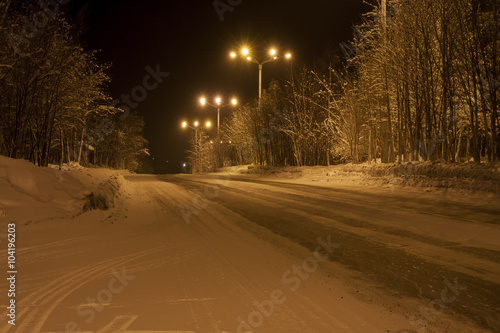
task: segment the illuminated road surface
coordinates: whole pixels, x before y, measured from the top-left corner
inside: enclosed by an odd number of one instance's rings
[[[0,332],[151,332],[195,332],[199,333],[258,332],[447,332],[488,332],[499,328],[498,312],[500,295],[500,205],[486,210],[478,206],[453,203],[445,198],[423,194],[399,193],[390,189],[381,190],[340,187],[325,187],[268,181],[242,177],[176,176],[138,176],[127,176],[129,193],[121,197],[116,207],[108,212],[86,213],[72,220],[33,225],[18,232],[18,286],[16,327],[1,321]],[[52,234],[51,241],[44,242],[43,234]]]

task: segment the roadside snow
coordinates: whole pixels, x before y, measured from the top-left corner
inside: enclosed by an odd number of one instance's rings
[[[81,213],[87,197],[92,193],[101,195],[112,204],[119,188],[125,181],[117,171],[102,169],[92,169],[84,168],[78,165],[65,165],[60,171],[58,166],[51,166],[47,168],[40,168],[24,160],[16,160],[0,156],[0,216],[7,217],[8,220],[26,223],[30,223],[55,218],[66,218],[75,216]]]
[[[470,253],[450,256],[453,249],[425,243],[420,239],[408,240],[406,234],[391,234],[384,231],[398,226],[413,233],[426,235],[485,250],[498,231],[497,224],[474,224],[427,214],[422,221],[412,210],[390,211],[378,210],[378,199],[375,194],[365,209],[381,213],[377,220],[368,214],[358,220],[372,223],[375,228],[360,228],[333,221],[363,213],[355,211],[335,212],[344,202],[353,207],[364,207],[356,202],[360,197],[355,191],[334,193],[331,202],[338,202],[332,207],[326,207],[326,218],[313,213],[324,204],[313,200],[332,194],[312,191],[294,200],[295,192],[310,188],[282,188],[273,182],[292,182],[325,186],[362,187],[363,199],[369,198],[365,192],[375,192],[377,186],[403,188],[402,183],[388,183],[385,166],[352,165],[325,167],[282,168],[239,167],[225,171],[229,174],[254,173],[248,178],[269,179],[272,184],[230,182],[217,196],[225,205],[211,201],[193,217],[193,223],[186,224],[179,211],[179,206],[201,201],[198,192],[178,176],[131,175],[127,172],[84,168],[78,165],[38,168],[28,162],[0,157],[0,222],[17,221],[18,254],[23,273],[21,307],[28,314],[19,322],[27,327],[31,319],[45,325],[43,332],[58,331],[66,322],[77,321],[85,331],[106,331],[114,319],[128,313],[137,318],[136,331],[167,329],[203,330],[199,327],[235,327],[238,316],[248,317],[255,309],[255,301],[264,302],[275,288],[284,288],[283,275],[300,260],[311,256],[311,251],[251,221],[262,216],[253,212],[258,210],[271,218],[286,214],[294,221],[312,220],[311,226],[332,223],[337,231],[346,234],[356,230],[359,243],[348,245],[355,251],[372,242],[396,246],[426,262],[462,267],[461,261],[469,260],[465,269],[487,266],[489,257],[474,259]],[[361,274],[353,273],[335,262],[327,262],[306,281],[301,279],[301,289],[287,294],[287,303],[276,308],[276,315],[266,319],[267,332],[300,331],[331,332],[401,331],[410,324],[407,317],[422,305],[430,303],[403,297],[392,292],[387,297]],[[94,321],[83,328],[84,320],[75,310],[87,296],[94,297],[109,279],[109,272],[127,265],[127,271],[137,276],[137,280],[112,302]],[[481,332],[454,318],[448,319],[451,307],[429,326],[428,332],[462,331]],[[90,192],[102,196],[116,207],[107,211],[96,210],[80,214]],[[425,169],[441,178],[447,173],[457,175],[450,167],[440,171],[433,164],[414,169],[425,175]],[[201,187],[208,181],[218,185],[217,178],[189,176],[187,180]],[[422,191],[422,187],[407,186],[396,196],[417,195],[407,191]],[[491,272],[476,270],[474,285],[481,285],[480,274],[494,275],[490,265]],[[485,182],[497,182],[498,168]],[[479,177],[483,174],[472,166],[470,173]],[[484,237],[485,230],[495,230]],[[354,281],[352,287],[344,281]]]
[[[440,190],[471,193],[478,192],[488,195],[496,196],[500,195],[500,164],[491,165],[474,163],[458,164],[431,162],[415,162],[413,163],[372,164],[346,164],[330,166],[298,167],[240,166],[220,169],[218,173],[232,175],[253,175],[280,180],[293,179],[302,183],[310,182],[315,184],[328,183],[338,185],[369,186],[376,187],[404,189],[408,191],[424,191],[428,192]]]

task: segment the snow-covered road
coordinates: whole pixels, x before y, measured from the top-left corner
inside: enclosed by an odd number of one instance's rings
[[[460,203],[441,197],[384,190],[310,185],[238,176],[169,176],[129,175],[126,196],[109,213],[89,212],[69,221],[62,220],[17,227],[18,288],[16,326],[7,324],[6,311],[0,324],[0,332],[195,332],[199,333],[244,332],[490,332],[500,330],[498,311],[500,307],[500,207]]]

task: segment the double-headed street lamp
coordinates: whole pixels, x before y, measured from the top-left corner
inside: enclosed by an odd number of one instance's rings
[[[252,56],[250,50],[247,48],[243,48],[239,54],[236,52],[231,52],[230,55],[232,58],[236,58],[240,56],[248,61],[254,62],[258,65],[259,71],[259,106],[261,101],[262,93],[262,73],[263,65],[270,62],[278,60],[284,58],[288,60],[292,57],[291,53],[287,53],[283,55],[279,55],[278,50],[274,49],[269,50],[267,57],[263,59],[259,59],[254,56]]]
[[[224,104],[222,104],[222,98],[220,97],[216,97],[215,100],[215,104],[213,103],[208,102],[206,98],[203,97],[199,99],[202,106],[208,105],[213,107],[217,109],[217,134],[219,138],[220,136],[220,109],[229,105],[234,105],[234,107],[238,103],[236,98],[233,98],[230,103]]]

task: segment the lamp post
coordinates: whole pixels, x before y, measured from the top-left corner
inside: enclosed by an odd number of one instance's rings
[[[229,105],[237,105],[237,99],[235,98],[232,99],[231,102],[224,105],[222,105],[222,98],[220,97],[216,97],[215,99],[215,103],[212,103],[208,102],[206,98],[202,97],[201,99],[200,97],[200,104],[204,106],[207,105],[211,106],[217,109],[217,133],[218,139],[220,136],[220,109]]]
[[[197,121],[194,122],[192,127],[187,121],[183,121],[185,122],[182,122],[182,128],[189,128],[195,130],[195,150],[197,157],[196,159],[198,163],[198,170],[201,170],[202,161],[200,160],[202,159],[201,152],[201,135],[199,139],[198,136],[198,131],[200,128],[200,123]],[[207,129],[211,127],[211,122],[207,121],[204,125],[203,127]]]
[[[182,122],[182,128],[189,128],[195,130],[195,135],[197,140],[198,130],[200,127],[200,123],[197,121],[196,120],[193,124],[193,126],[190,126],[187,121],[183,121],[185,122]],[[208,129],[209,128],[211,127],[211,122],[209,121],[207,121],[204,127]]]
[[[281,56],[276,49],[270,49],[267,56],[263,59],[259,59],[255,57],[250,54],[250,50],[247,48],[243,48],[239,54],[235,52],[230,53],[231,58],[237,58],[239,55],[247,60],[255,63],[258,65],[259,73],[259,107],[261,102],[262,92],[262,77],[263,65],[270,62],[278,60],[284,58],[288,60],[292,57],[291,53],[287,53]]]

